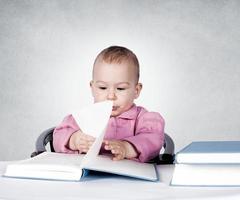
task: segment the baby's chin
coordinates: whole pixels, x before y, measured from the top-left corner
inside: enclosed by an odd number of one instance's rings
[[[116,117],[122,114],[122,112],[114,111],[111,112],[111,117]]]
[[[124,108],[120,106],[114,106],[111,113],[111,117],[116,117],[127,111],[132,107],[130,106],[131,107],[126,107]]]
[[[110,116],[113,117],[117,117],[119,115],[121,114],[115,113],[115,111],[113,111]]]

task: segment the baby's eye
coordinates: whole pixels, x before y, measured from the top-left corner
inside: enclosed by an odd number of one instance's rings
[[[121,91],[127,89],[125,88],[121,88],[119,87],[116,89]]]
[[[99,89],[104,90],[108,89],[106,88],[108,87],[99,87]]]

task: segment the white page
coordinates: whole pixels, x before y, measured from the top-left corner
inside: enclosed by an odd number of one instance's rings
[[[102,132],[100,136],[96,138],[95,142],[92,145],[85,156],[84,157],[81,163],[81,168],[84,168],[87,163],[88,163],[95,160],[97,156],[99,153],[104,137],[106,128],[102,131]]]
[[[111,114],[112,108],[112,101],[104,101],[96,103],[87,106],[81,109],[80,108],[80,113],[76,111],[71,113],[82,131],[83,132],[94,137],[99,137],[102,132],[105,128],[107,124]]]
[[[101,155],[97,155],[93,160],[89,160],[89,162],[85,164],[84,168],[88,169],[98,171],[111,173],[121,175],[125,175],[131,177],[143,179],[147,180],[156,181],[158,180],[158,178],[155,167],[153,164],[145,163],[141,163],[136,161],[125,159],[117,161],[112,161],[110,157],[109,156]]]
[[[95,158],[98,154],[100,150],[105,133],[108,122],[111,114],[112,108],[112,101],[106,101],[102,102],[96,103],[90,106],[83,109],[81,109],[81,113],[78,115],[73,115],[77,122],[80,128],[83,132],[92,136],[96,138],[93,144],[84,157],[81,163],[81,167],[83,168],[85,164]]]
[[[11,177],[33,178],[44,179],[67,180],[73,180],[78,181],[82,175],[82,169],[79,167],[84,157],[83,155],[73,154],[68,154],[48,152],[44,152],[39,155],[32,158],[27,159],[15,162],[8,165],[4,174],[4,176]]]

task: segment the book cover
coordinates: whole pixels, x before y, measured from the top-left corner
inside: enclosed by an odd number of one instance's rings
[[[193,142],[178,152],[175,157],[175,162],[178,163],[186,163],[184,164],[191,163],[220,163],[227,164],[225,163],[233,164],[235,163],[240,164],[240,141],[201,141],[197,142]]]
[[[210,187],[217,186],[240,186],[240,164],[175,164],[175,167],[172,179],[170,185],[175,186],[212,186]]]

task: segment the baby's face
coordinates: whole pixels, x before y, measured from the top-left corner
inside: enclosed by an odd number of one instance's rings
[[[136,70],[134,66],[127,62],[117,63],[107,63],[103,61],[99,61],[94,65],[93,79],[90,84],[92,90],[92,94],[94,98],[94,102],[98,102],[108,100],[113,100],[113,106],[111,116],[117,116],[126,111],[133,105],[134,100],[139,96],[141,89],[141,84],[137,83],[137,77],[136,79],[137,74]]]

